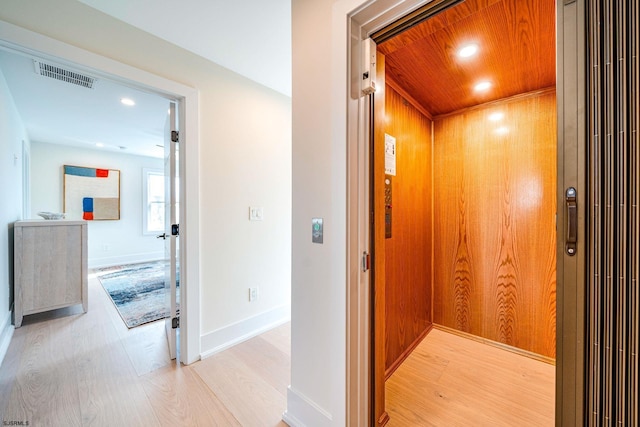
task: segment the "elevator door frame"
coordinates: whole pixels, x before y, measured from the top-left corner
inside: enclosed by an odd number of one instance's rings
[[[355,208],[349,216],[349,271],[361,271],[357,278],[350,276],[348,293],[347,412],[347,424],[357,421],[359,425],[385,425],[384,402],[379,402],[380,387],[384,387],[384,376],[372,374],[381,371],[378,365],[384,358],[374,356],[384,349],[384,342],[375,341],[376,327],[373,317],[384,319],[384,312],[371,307],[376,298],[371,271],[363,268],[359,254],[372,252],[371,219],[370,144],[372,129],[370,113],[371,98],[360,94],[360,78],[362,74],[362,40],[420,9],[436,8],[454,2],[449,0],[418,1],[380,0],[367,3],[354,11],[347,13],[348,75],[347,131],[348,163],[350,181],[348,185],[348,205]],[[578,192],[578,230],[585,230],[586,171],[585,126],[585,0],[565,0],[558,3],[556,12],[557,32],[557,79],[558,133],[557,239],[556,402],[556,425],[579,426],[583,425],[584,367],[584,345],[585,243],[584,232],[579,235],[576,254],[570,257],[565,251],[566,219],[564,190],[574,186]]]

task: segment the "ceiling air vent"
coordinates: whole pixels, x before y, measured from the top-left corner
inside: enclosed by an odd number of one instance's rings
[[[78,73],[52,64],[48,64],[34,59],[35,72],[39,75],[55,79],[86,88],[92,89],[96,81],[96,79],[90,76]]]

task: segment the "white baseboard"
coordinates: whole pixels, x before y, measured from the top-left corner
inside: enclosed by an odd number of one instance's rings
[[[322,409],[310,399],[301,393],[289,386],[287,392],[287,409],[283,415],[282,419],[291,427],[305,427],[309,426],[318,427],[330,427],[333,422],[331,414]]]
[[[88,268],[100,268],[128,264],[146,262],[163,259],[165,256],[163,251],[159,251],[157,252],[141,253],[121,256],[105,257],[95,258],[95,257],[88,259]]]
[[[4,358],[8,349],[10,343],[14,332],[14,327],[11,323],[12,312],[10,309],[7,314],[3,320],[0,324],[0,366]]]
[[[290,305],[287,304],[259,314],[216,330],[201,336],[201,358],[203,359],[233,346],[247,340],[276,327],[290,321]]]

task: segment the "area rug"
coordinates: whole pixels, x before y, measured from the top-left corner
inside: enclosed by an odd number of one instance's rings
[[[166,261],[154,261],[145,263],[131,264],[95,269],[95,274],[110,297],[123,320],[129,329],[134,327],[168,317],[169,311],[166,305],[164,278]]]

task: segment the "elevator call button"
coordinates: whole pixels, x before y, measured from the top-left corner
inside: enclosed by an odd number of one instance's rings
[[[317,243],[322,244],[323,242],[323,219],[321,218],[313,218],[312,221],[312,243]]]

